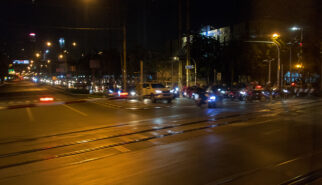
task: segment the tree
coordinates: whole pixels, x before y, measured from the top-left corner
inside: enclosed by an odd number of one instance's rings
[[[206,80],[209,84],[212,80],[211,76],[213,76],[213,73],[214,69],[220,69],[222,64],[219,60],[220,50],[220,45],[219,41],[212,37],[209,37],[203,36],[199,34],[194,34],[191,43],[190,48],[191,56],[192,60],[195,60],[197,66],[197,70],[198,78],[202,78]],[[185,51],[187,46],[184,47]]]

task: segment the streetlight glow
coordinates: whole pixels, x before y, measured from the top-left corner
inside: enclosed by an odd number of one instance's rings
[[[296,26],[294,26],[290,28],[292,31],[296,31],[302,29]]]
[[[51,42],[47,42],[46,44],[49,48],[52,44]]]
[[[73,41],[72,46],[76,47],[78,45],[76,44],[78,43],[74,42]]]
[[[63,59],[64,58],[63,54],[61,54],[57,57],[59,57],[59,59]]]
[[[279,38],[281,36],[277,33],[274,33],[272,36],[274,39]]]
[[[38,58],[41,56],[39,55],[41,54],[37,53],[34,55]]]
[[[300,69],[305,67],[301,64],[297,64],[296,63],[295,68]]]

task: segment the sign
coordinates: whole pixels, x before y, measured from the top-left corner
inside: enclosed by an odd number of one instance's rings
[[[13,64],[22,64],[26,65],[30,64],[30,61],[28,60],[13,60]]]
[[[221,73],[217,73],[217,80],[220,81],[221,81],[222,77]]]
[[[10,75],[15,75],[15,73],[14,69],[9,69],[8,72]]]
[[[194,69],[194,65],[187,65],[186,64],[185,69]]]

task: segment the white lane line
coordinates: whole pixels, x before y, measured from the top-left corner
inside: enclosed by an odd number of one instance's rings
[[[27,114],[30,121],[33,122],[34,120],[34,118],[30,108],[28,108],[30,107],[26,108]]]
[[[119,110],[117,108],[107,105],[109,104],[104,104],[96,102],[90,102],[104,107],[111,109],[114,109]]]
[[[89,116],[87,114],[80,111],[68,105],[64,104],[62,105],[69,109],[83,116]]]
[[[114,147],[115,149],[123,153],[131,151],[131,150],[128,149],[122,146],[118,146]]]

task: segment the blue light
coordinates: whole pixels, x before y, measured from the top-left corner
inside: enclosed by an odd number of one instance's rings
[[[64,38],[60,38],[59,41],[60,47],[63,48],[65,44],[65,39]]]
[[[49,52],[48,48],[45,52],[47,55]]]

